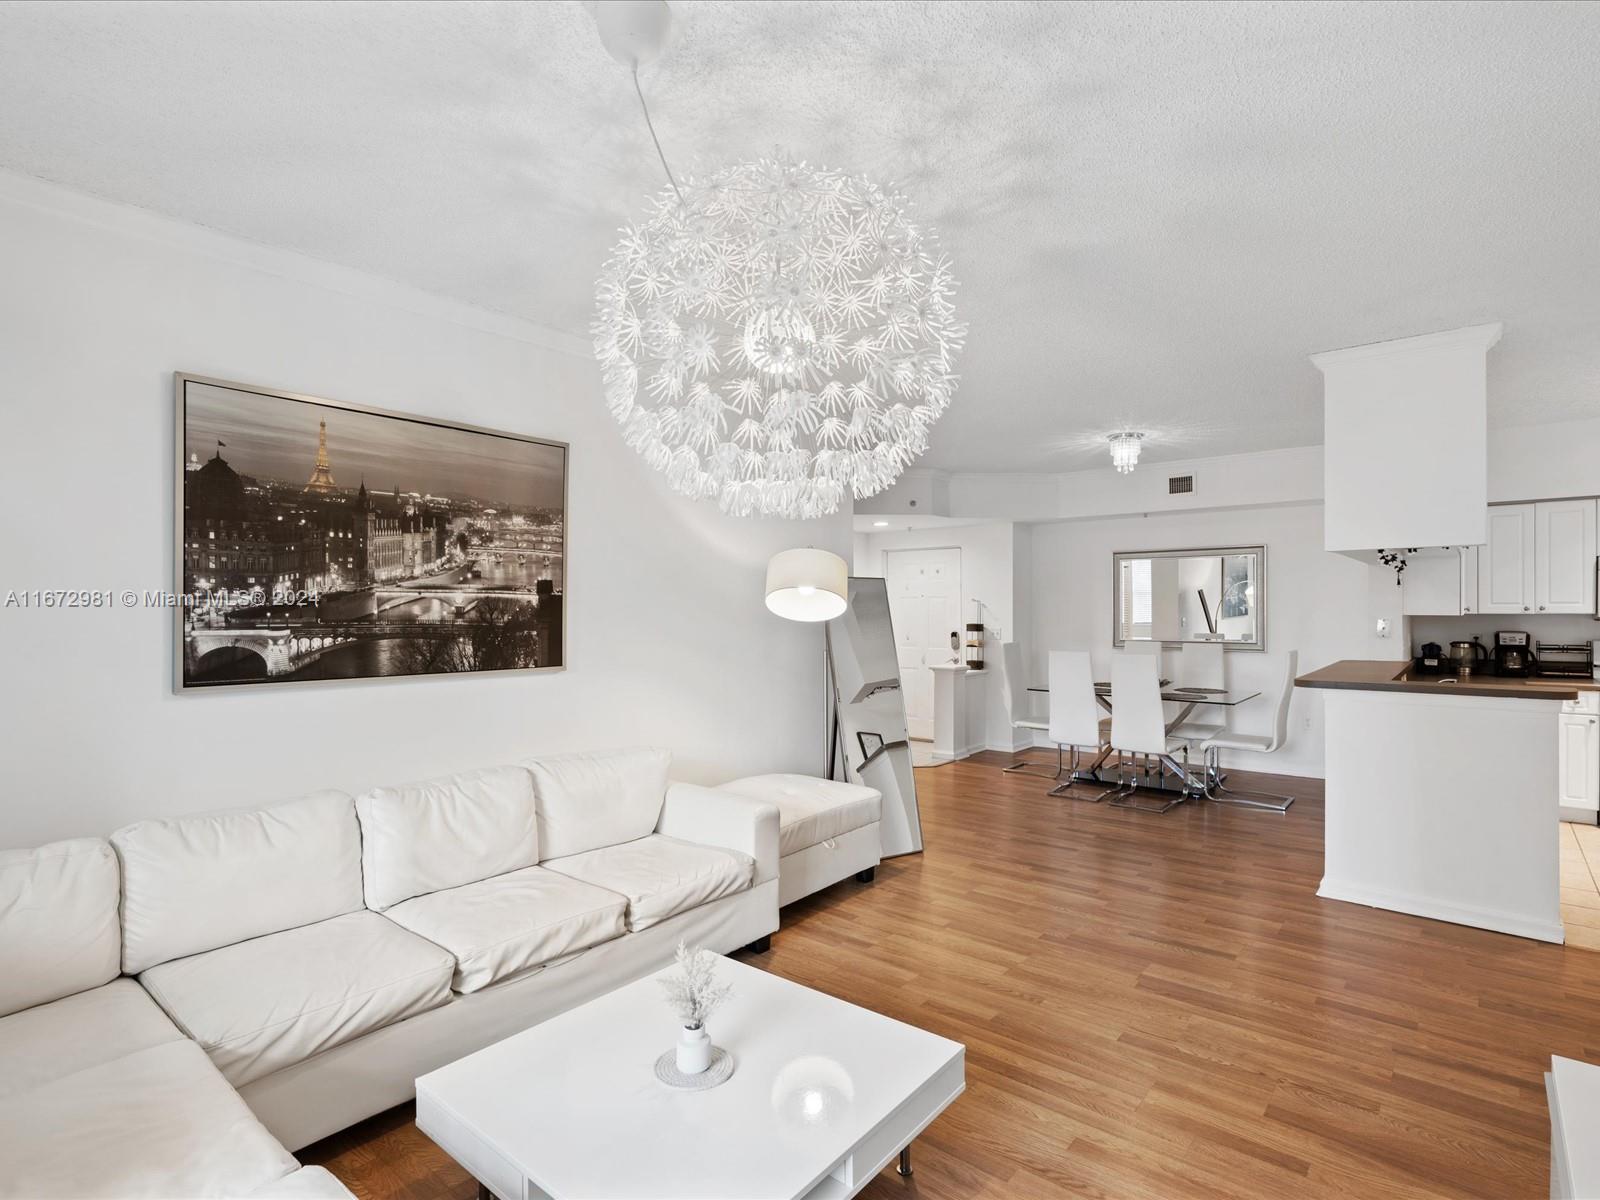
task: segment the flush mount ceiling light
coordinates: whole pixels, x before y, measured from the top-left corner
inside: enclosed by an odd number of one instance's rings
[[[1113,464],[1118,473],[1127,474],[1132,472],[1137,464],[1145,434],[1131,431],[1124,431],[1109,436],[1110,451]]]
[[[724,512],[810,519],[836,511],[846,495],[865,498],[886,489],[925,448],[930,428],[951,400],[957,381],[953,366],[967,330],[954,316],[952,268],[930,231],[911,220],[904,198],[861,176],[818,168],[779,152],[678,182],[661,155],[670,185],[650,201],[646,217],[626,230],[599,277],[593,335],[608,404],[630,444],[682,494],[717,499]],[[640,4],[638,28],[626,35],[600,27],[609,50],[634,71],[665,34],[664,4]],[[637,29],[657,30],[653,43]]]

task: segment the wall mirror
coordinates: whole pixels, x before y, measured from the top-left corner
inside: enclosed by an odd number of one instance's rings
[[[1259,650],[1265,649],[1265,546],[1119,552],[1113,555],[1113,646],[1152,641],[1173,644],[1201,641],[1221,641],[1230,649]]]

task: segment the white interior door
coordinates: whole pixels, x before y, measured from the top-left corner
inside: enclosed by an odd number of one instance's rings
[[[886,551],[884,558],[884,570],[896,640],[909,737],[932,739],[934,717],[932,665],[951,661],[950,633],[963,630],[960,615],[960,550],[944,549]]]

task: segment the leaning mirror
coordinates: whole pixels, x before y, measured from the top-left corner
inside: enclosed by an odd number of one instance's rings
[[[1119,552],[1113,556],[1113,644],[1120,648],[1129,643],[1156,642],[1167,644],[1220,640],[1230,649],[1261,650],[1265,648],[1265,546]]]
[[[846,612],[827,623],[827,643],[836,716],[835,748],[841,752],[847,780],[877,789],[881,795],[881,845],[884,858],[922,850],[922,837],[895,639],[885,579],[850,577]]]

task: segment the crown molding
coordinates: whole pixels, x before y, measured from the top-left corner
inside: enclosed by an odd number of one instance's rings
[[[1320,370],[1330,364],[1403,353],[1431,350],[1453,345],[1465,345],[1476,346],[1485,352],[1498,342],[1503,332],[1503,322],[1496,321],[1488,323],[1380,342],[1326,351],[1311,355],[1309,360]]]

